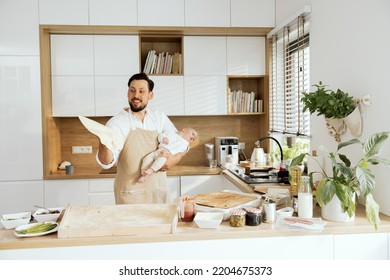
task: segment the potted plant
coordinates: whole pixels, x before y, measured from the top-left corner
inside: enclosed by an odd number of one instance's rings
[[[347,213],[349,217],[354,216],[359,198],[365,199],[365,208],[368,221],[377,228],[380,221],[379,216],[379,206],[375,201],[371,193],[375,186],[375,178],[370,168],[371,165],[376,165],[381,164],[385,166],[390,166],[390,161],[379,156],[380,151],[383,145],[388,138],[389,132],[381,132],[372,135],[366,141],[362,142],[357,139],[353,139],[345,142],[339,143],[336,151],[328,154],[332,169],[332,174],[328,174],[323,166],[318,162],[321,171],[309,173],[311,184],[313,184],[313,173],[319,173],[323,176],[316,189],[315,197],[319,205],[323,208],[334,199],[339,199],[342,212]],[[361,146],[362,150],[362,154],[357,163],[353,165],[347,156],[341,153],[342,149],[353,144],[357,144]],[[303,153],[291,161],[292,166],[301,163],[306,156],[311,156],[307,153]]]
[[[330,135],[335,137],[336,141],[340,141],[339,135],[343,134],[346,130],[346,126],[344,119],[352,113],[357,107],[352,96],[350,96],[345,92],[339,89],[335,92],[326,88],[327,86],[323,85],[321,80],[319,83],[314,85],[316,90],[312,92],[303,92],[301,100],[304,105],[303,111],[309,110],[310,114],[317,112],[317,115],[323,115],[325,118],[326,124]]]

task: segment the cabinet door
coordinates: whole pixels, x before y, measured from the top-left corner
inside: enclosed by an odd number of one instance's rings
[[[67,180],[48,180],[44,181],[44,201],[45,207],[66,207],[70,204],[75,205],[89,205],[89,183],[87,179],[74,180],[71,179]]]
[[[220,175],[198,175],[194,176],[180,176],[181,184],[181,196],[191,196],[196,195],[202,193],[216,192],[222,190],[222,181]]]
[[[237,187],[231,182],[223,175],[219,175],[221,176],[222,186],[222,190],[229,190],[233,191],[242,192],[242,190]]]
[[[191,75],[202,75],[206,76],[211,75],[226,75],[226,37],[198,36],[184,36],[184,72],[186,76]]]
[[[92,205],[115,205],[114,186],[114,178],[106,178],[102,179],[90,179],[89,182],[89,204]]]
[[[95,106],[95,116],[112,116],[120,112],[124,108],[130,106],[128,105],[127,92],[128,88],[127,84],[130,76],[95,76],[94,92]]]
[[[275,27],[275,0],[231,0],[231,27]]]
[[[185,76],[185,80],[184,84],[185,88],[185,115],[223,115],[227,114],[227,99],[226,95],[227,93],[226,76]]]
[[[190,26],[213,27],[230,27],[230,0],[215,0],[211,1],[207,0],[185,0],[185,26]]]
[[[265,37],[227,37],[227,71],[228,75],[265,75]]]
[[[16,181],[14,182],[0,182],[0,215],[10,213],[15,213],[27,211],[34,211],[34,205],[44,205],[43,196],[43,181]]]
[[[167,189],[168,187],[167,194],[167,203],[178,203],[178,199],[180,195],[180,176],[167,176]]]
[[[143,0],[138,2],[138,26],[184,26],[184,0],[163,0],[165,1],[157,0]]]
[[[88,25],[88,10],[89,0],[69,0],[65,1],[61,0],[39,0],[39,24],[56,24],[79,25]]]
[[[135,73],[139,72],[139,36],[113,35],[93,35],[94,61],[94,75],[97,76],[105,75],[112,76],[117,75],[130,76],[127,78],[130,78],[131,73]]]
[[[0,142],[0,154],[2,158],[0,162],[0,181],[25,180],[41,180],[43,172],[42,168],[43,164],[42,157],[42,132],[40,86],[39,63],[39,57],[19,56],[0,56],[0,129],[1,133]]]
[[[334,235],[334,246],[335,250],[334,255],[336,260],[384,260],[388,259],[388,238],[387,233],[372,233],[368,234],[361,234],[339,235]]]
[[[150,102],[150,106],[159,110],[170,116],[177,115],[184,115],[184,80],[183,76],[154,76],[150,78],[155,82],[154,91],[154,97]]]
[[[0,24],[0,36],[1,40],[0,55],[39,55],[39,35],[38,12],[38,1],[23,1],[23,3],[16,1],[9,0],[7,1],[1,1],[0,16],[2,24]]]
[[[94,0],[89,2],[89,19],[90,25],[108,25],[131,26],[137,26],[137,0],[113,0],[109,1],[103,0]]]

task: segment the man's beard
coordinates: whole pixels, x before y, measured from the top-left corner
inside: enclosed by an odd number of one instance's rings
[[[130,105],[131,111],[135,112],[139,112],[145,109],[147,105],[148,104],[142,105],[142,103],[139,107],[135,107],[130,101],[129,104]]]

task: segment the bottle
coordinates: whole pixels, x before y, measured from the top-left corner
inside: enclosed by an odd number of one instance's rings
[[[302,176],[301,179],[301,183],[298,189],[298,217],[301,218],[312,218],[313,216],[313,198],[312,191],[309,178],[308,176]]]
[[[289,182],[291,186],[290,192],[292,196],[293,196],[297,195],[298,191],[298,188],[301,184],[302,169],[298,166],[293,166],[289,168],[289,173],[290,177]]]

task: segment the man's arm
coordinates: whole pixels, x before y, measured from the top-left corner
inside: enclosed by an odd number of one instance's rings
[[[102,164],[107,165],[113,162],[114,158],[114,156],[111,150],[110,150],[104,145],[100,142],[99,141],[99,145],[98,158]]]
[[[186,153],[184,152],[178,153],[174,155],[171,154],[167,152],[161,152],[160,155],[166,157],[167,159],[166,163],[164,165],[160,170],[161,171],[166,171],[170,169],[178,163],[180,162],[180,161]]]

